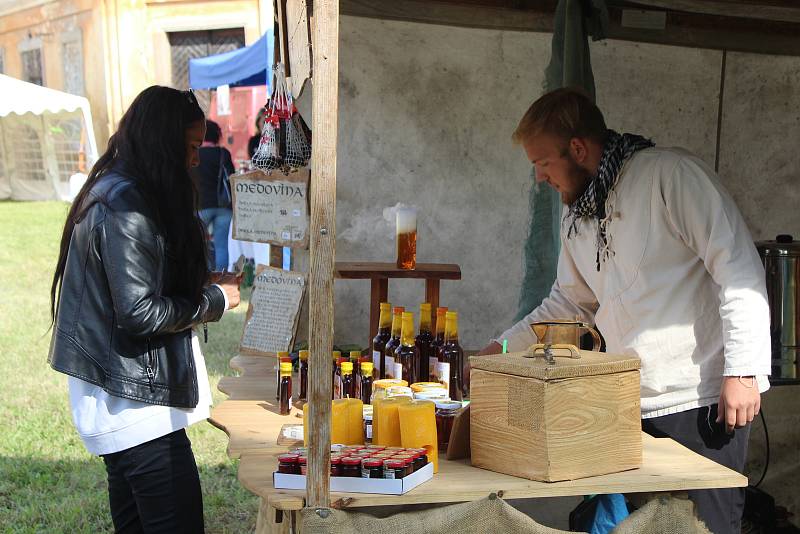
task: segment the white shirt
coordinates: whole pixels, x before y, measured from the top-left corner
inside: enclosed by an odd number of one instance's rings
[[[197,335],[192,330],[191,337],[192,353],[197,374],[198,394],[198,405],[194,408],[188,409],[149,404],[143,402],[110,395],[100,387],[72,376],[67,377],[71,410],[74,424],[85,446],[91,454],[102,455],[118,452],[155,439],[209,418],[212,398],[205,362]],[[228,297],[224,290],[225,310],[228,310]]]
[[[192,349],[197,377],[199,399],[197,407],[188,409],[149,404],[143,402],[110,395],[100,387],[72,376],[68,377],[69,394],[73,421],[84,444],[89,452],[96,455],[103,455],[121,451],[152,440],[209,418],[212,399],[205,363],[197,335],[192,331]]]
[[[556,280],[549,296],[524,319],[502,334],[511,351],[524,350],[537,341],[529,325],[533,321],[577,318],[596,325],[605,337],[608,353],[635,355],[641,359],[641,409],[643,418],[656,417],[717,403],[723,376],[758,375],[759,391],[767,391],[771,352],[768,307],[763,266],[741,214],[713,171],[703,161],[682,149],[650,148],[637,152],[625,165],[605,207],[610,217],[607,234],[611,253],[597,272],[597,219],[582,219],[577,234],[567,239],[569,221],[565,217],[561,230],[562,245]]]

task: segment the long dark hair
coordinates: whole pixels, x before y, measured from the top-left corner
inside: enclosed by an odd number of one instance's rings
[[[132,179],[153,208],[156,223],[166,238],[168,257],[168,276],[164,289],[173,295],[185,297],[199,303],[200,295],[208,277],[206,254],[205,231],[197,215],[197,193],[187,169],[186,131],[192,124],[205,119],[204,114],[193,93],[160,86],[151,86],[137,96],[121,119],[117,132],[110,137],[106,151],[94,165],[85,184],[74,200],[68,213],[61,240],[59,256],[51,288],[51,316],[54,321],[57,309],[56,296],[62,284],[69,246],[75,225],[80,222],[93,202],[85,202],[92,188],[101,178],[112,170],[121,170]]]

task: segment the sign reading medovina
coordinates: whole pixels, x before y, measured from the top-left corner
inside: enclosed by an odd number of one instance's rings
[[[297,248],[308,248],[309,207],[308,188],[310,173],[307,168],[287,174],[279,171],[267,174],[260,170],[232,176],[230,181],[233,195],[233,223],[232,235],[234,239],[266,243]]]

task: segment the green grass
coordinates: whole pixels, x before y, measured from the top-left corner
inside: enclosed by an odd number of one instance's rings
[[[101,459],[88,453],[74,430],[68,404],[66,377],[50,369],[46,361],[49,342],[49,289],[67,204],[55,202],[0,202],[0,322],[0,497],[0,532],[96,533],[113,531],[108,506],[105,470]],[[237,463],[226,456],[227,435],[203,421],[188,429],[199,468],[203,490],[206,531],[212,533],[240,533],[254,531],[258,499],[242,488],[236,478]],[[226,398],[216,388],[220,376],[233,374],[227,363],[236,350],[244,319],[245,302],[233,313],[227,313],[220,323],[209,325],[209,344],[203,346],[215,405]]]

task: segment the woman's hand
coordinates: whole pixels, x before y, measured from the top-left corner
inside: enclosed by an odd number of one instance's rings
[[[228,302],[228,309],[232,309],[238,306],[240,302],[240,285],[243,275],[239,274],[223,272],[212,272],[210,276],[210,283],[219,285],[225,291]]]

